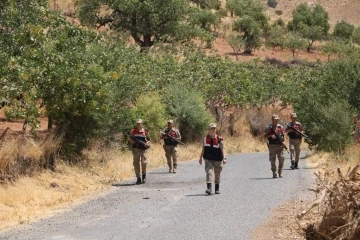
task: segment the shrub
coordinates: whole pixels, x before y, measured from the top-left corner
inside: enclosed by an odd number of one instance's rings
[[[283,13],[283,11],[281,10],[276,10],[275,13],[277,15],[282,15]]]
[[[343,21],[338,22],[335,26],[335,27],[333,35],[336,37],[342,38],[345,39],[350,39],[353,33],[355,28],[354,25],[353,25],[342,20]]]
[[[358,44],[360,44],[360,27],[358,27],[354,29],[353,33],[351,38],[352,38],[353,43]]]
[[[268,0],[267,3],[269,7],[276,8],[278,3],[276,0]]]
[[[173,89],[170,93],[164,95],[164,99],[166,106],[167,111],[173,119],[175,119],[179,126],[183,141],[191,141],[199,139],[206,131],[210,122],[213,122],[214,120],[213,116],[206,110],[205,104],[205,100],[196,92],[192,90],[188,90],[182,87],[172,85],[166,88],[169,89]]]
[[[162,103],[160,95],[154,92],[152,93],[140,95],[136,102],[136,106],[132,109],[133,115],[144,120],[144,127],[149,130],[151,139],[156,142],[159,141],[159,135],[158,130],[163,128],[166,124],[166,115],[165,104]]]

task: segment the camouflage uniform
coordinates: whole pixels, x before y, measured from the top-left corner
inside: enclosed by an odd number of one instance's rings
[[[176,173],[177,167],[177,162],[178,154],[177,147],[178,143],[174,140],[168,137],[164,139],[164,148],[165,154],[169,168],[169,172],[171,172]],[[170,129],[168,128],[167,128],[163,130],[164,133],[171,136],[176,139],[180,141],[181,140],[181,136],[179,131],[175,128]]]
[[[300,147],[302,140],[302,135],[293,131],[289,131],[291,132],[288,132],[289,139],[290,155],[291,165],[292,163],[292,168],[294,168],[298,165],[300,153]],[[292,127],[300,131],[303,131],[303,127],[302,127],[301,123],[296,121],[295,123],[291,122],[287,123],[286,131],[288,131],[292,129]]]
[[[278,172],[280,178],[281,176],[282,178],[282,171],[284,163],[285,157],[284,159],[283,148],[282,143],[281,143],[276,139],[270,137],[268,138],[269,154],[269,160],[271,163],[271,169],[273,173],[273,177],[277,177],[276,172]],[[278,124],[277,123],[276,129],[277,133],[284,139],[284,129],[282,125]],[[274,135],[274,131],[275,131],[272,124],[268,125],[265,131],[266,136],[267,135]],[[278,168],[277,170],[276,163],[276,158],[277,156],[279,163]]]
[[[141,183],[140,171],[141,169],[142,177],[142,183],[145,183],[146,179],[146,170],[148,162],[147,161],[147,155],[146,157],[147,148],[143,144],[136,142],[132,145],[133,163],[135,174],[138,180],[137,185],[140,181]],[[143,128],[139,130],[136,128],[132,130],[130,134],[130,138],[135,138],[145,143],[150,140],[149,132]],[[139,119],[137,123],[143,123]],[[141,164],[141,168],[140,170],[140,166]]]

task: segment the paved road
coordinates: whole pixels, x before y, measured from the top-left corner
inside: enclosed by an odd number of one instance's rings
[[[158,169],[148,174],[148,182],[144,185],[135,186],[130,182],[123,182],[116,185],[108,193],[65,212],[22,228],[0,235],[0,239],[84,239],[88,240],[97,239],[137,239],[141,240],[152,239],[237,239],[249,239],[256,227],[266,220],[272,209],[289,200],[309,197],[305,190],[313,180],[312,170],[303,167],[299,170],[284,170],[284,178],[273,179],[266,153],[230,155],[222,173],[221,195],[205,196],[205,177],[204,166],[199,166],[197,161],[188,162],[180,165],[177,174],[169,174],[166,168]],[[286,158],[286,169],[290,166]]]

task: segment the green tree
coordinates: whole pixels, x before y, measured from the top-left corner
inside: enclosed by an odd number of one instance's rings
[[[266,41],[266,45],[274,49],[278,47],[281,49],[283,49],[286,41],[286,33],[285,29],[284,29],[278,25],[273,25],[270,29]]]
[[[245,51],[243,51],[247,54],[250,54],[256,49],[260,48],[261,44],[261,39],[260,39],[262,32],[260,25],[251,17],[246,15],[246,16],[240,18],[235,22],[234,23],[233,30],[239,32],[240,36],[241,36],[245,43]]]
[[[192,0],[190,1],[198,5],[200,8],[205,9],[214,9],[219,10],[221,5],[221,4],[220,0]]]
[[[147,1],[137,0],[126,0],[122,1],[112,0],[79,0],[77,4],[79,9],[78,14],[82,23],[99,27],[108,25],[112,29],[118,32],[128,32],[134,40],[142,49],[151,47],[156,42],[164,42],[176,40],[187,40],[194,36],[196,31],[187,24],[187,17],[189,12],[191,12],[191,7],[186,0],[170,0],[166,1],[158,0],[151,0]],[[102,11],[105,7],[108,11]]]
[[[333,34],[336,37],[350,40],[351,37],[354,31],[355,27],[355,26],[351,24],[346,22],[347,21],[341,20],[343,21],[338,22],[335,26]]]
[[[314,7],[310,7],[305,4],[301,4],[293,11],[292,15],[293,19],[288,24],[288,28],[292,31],[296,31],[301,33],[303,37],[308,39],[309,45],[307,49],[310,51],[314,41],[322,39],[323,37],[327,35],[330,27],[328,14],[322,6],[318,4]]]
[[[226,0],[226,8],[230,13],[232,18],[234,16],[234,12],[237,6],[238,0]]]
[[[304,49],[306,45],[306,40],[302,38],[301,37],[299,34],[294,33],[290,33],[286,38],[286,40],[285,44],[284,44],[286,48],[290,49],[293,54],[293,57],[295,57],[295,52],[298,50]]]
[[[339,50],[339,46],[336,40],[330,40],[332,41],[327,41],[325,44],[320,47],[320,51],[324,54],[328,56],[328,63],[330,60],[331,55],[335,55],[339,53],[340,49]]]
[[[315,41],[319,41],[319,40],[323,39],[324,35],[323,34],[323,28],[319,26],[309,26],[304,24],[300,24],[300,28],[301,26],[300,32],[303,38],[307,39],[308,44],[307,45],[307,51],[309,52],[311,49]]]
[[[234,35],[232,35],[228,38],[228,42],[231,47],[232,48],[234,53],[236,57],[236,61],[238,61],[238,55],[243,47],[244,49],[245,44],[244,40],[238,36]]]

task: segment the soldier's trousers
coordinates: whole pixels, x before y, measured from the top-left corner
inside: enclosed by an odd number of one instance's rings
[[[290,156],[290,160],[295,162],[299,162],[300,151],[301,139],[289,139]]]
[[[177,147],[175,146],[168,145],[164,145],[165,154],[169,168],[170,169],[176,169],[177,167],[177,160],[178,156]]]
[[[147,161],[146,152],[148,150],[146,150],[134,148],[132,149],[133,159],[133,164],[135,172],[136,177],[140,177],[140,164],[141,166],[141,170],[142,174],[146,174]]]
[[[206,178],[206,182],[208,183],[212,183],[213,181],[213,172],[215,176],[215,184],[220,184],[220,174],[222,170],[223,166],[223,161],[206,160],[205,158],[205,164]]]
[[[278,172],[281,172],[283,168],[285,157],[284,159],[283,148],[281,145],[269,145],[269,159],[271,163],[271,169],[273,173],[276,173],[277,168],[276,165],[276,156],[279,162],[278,168]]]

